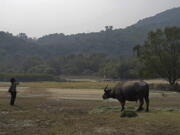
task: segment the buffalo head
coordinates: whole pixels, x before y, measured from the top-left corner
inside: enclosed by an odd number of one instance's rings
[[[111,88],[107,88],[109,87],[107,85],[104,89],[103,99],[106,99],[111,98]]]

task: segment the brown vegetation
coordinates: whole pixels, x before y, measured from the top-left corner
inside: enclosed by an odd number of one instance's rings
[[[118,134],[127,135],[132,135],[136,134],[141,135],[180,135],[180,94],[171,92],[163,92],[167,96],[162,96],[162,92],[153,92],[150,94],[151,100],[150,113],[143,113],[145,112],[138,113],[138,116],[133,118],[120,118],[120,107],[118,102],[102,101],[100,95],[102,94],[97,92],[97,100],[73,100],[61,99],[60,95],[62,94],[62,90],[59,94],[57,90],[51,93],[48,91],[41,89],[27,89],[25,90],[20,90],[19,94],[17,99],[16,106],[12,107],[8,105],[9,101],[8,93],[4,91],[0,91],[0,135],[24,135],[22,134],[30,135],[82,135],[91,135],[89,134],[98,135],[120,135]],[[127,102],[127,110],[134,110],[134,108],[136,103]],[[65,94],[70,94],[70,89],[68,93]],[[85,93],[88,94],[87,89]],[[98,89],[93,91],[99,91]]]

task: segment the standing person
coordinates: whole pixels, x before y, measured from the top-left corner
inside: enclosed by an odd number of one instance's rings
[[[12,78],[10,79],[11,85],[8,92],[11,93],[11,97],[10,104],[11,105],[13,106],[15,101],[17,92],[16,91],[16,87],[19,83],[16,82],[15,78]]]

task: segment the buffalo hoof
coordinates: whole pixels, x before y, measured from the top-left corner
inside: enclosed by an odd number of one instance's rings
[[[150,111],[146,109],[145,111],[148,112]]]
[[[125,109],[121,109],[121,112],[125,111],[123,110]]]

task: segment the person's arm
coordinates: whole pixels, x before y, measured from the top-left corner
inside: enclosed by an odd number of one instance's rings
[[[16,81],[16,85],[19,85],[21,83],[17,82]]]

